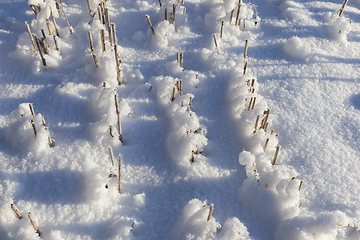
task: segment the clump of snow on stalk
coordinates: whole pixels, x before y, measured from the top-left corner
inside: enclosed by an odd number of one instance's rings
[[[171,239],[209,239],[230,240],[235,239],[246,240],[250,239],[248,231],[246,227],[236,218],[228,219],[221,228],[221,223],[218,223],[212,214],[212,211],[216,211],[214,205],[210,206],[207,205],[207,201],[203,202],[196,198],[189,201],[187,205],[184,207],[181,215],[176,225],[176,229],[171,232]]]
[[[5,134],[7,142],[17,150],[33,152],[38,153],[43,151],[49,148],[48,135],[47,131],[43,125],[42,119],[42,115],[40,113],[35,115],[35,117],[33,117],[29,107],[29,103],[21,103],[18,109],[14,110],[9,116],[9,125],[7,129]],[[32,123],[33,122],[36,132],[36,136]]]
[[[338,211],[332,212],[324,212],[320,213],[316,216],[298,216],[294,218],[286,220],[282,222],[277,230],[275,235],[276,239],[282,240],[289,239],[299,240],[306,239],[310,240],[321,239],[359,239],[360,233],[358,229],[354,224],[354,220],[347,217],[345,213]]]
[[[108,144],[112,146],[115,146],[119,144],[119,137],[117,123],[118,119],[117,118],[115,101],[116,89],[111,88],[109,83],[105,82],[95,90],[92,96],[91,100],[89,104],[89,113],[93,120],[97,121],[89,125],[89,131],[91,136],[94,141],[99,143]],[[123,98],[119,103],[120,117],[127,116],[130,112],[130,107]],[[112,130],[110,134],[110,125]]]
[[[347,40],[347,35],[351,30],[351,21],[348,19],[343,15],[339,18],[339,13],[335,12],[328,12],[324,14],[324,18],[327,22],[326,25],[325,30],[330,37],[337,40],[342,42],[346,42]]]
[[[210,208],[205,201],[204,203],[198,199],[191,199],[188,203],[183,209],[182,213],[179,219],[175,229],[171,232],[172,239],[216,239],[216,231],[221,225],[216,221],[214,217],[207,221],[209,214]]]
[[[293,58],[304,60],[306,60],[309,55],[311,50],[310,49],[309,45],[300,38],[296,36],[295,36],[291,38],[285,43],[283,48],[285,53],[289,56]]]

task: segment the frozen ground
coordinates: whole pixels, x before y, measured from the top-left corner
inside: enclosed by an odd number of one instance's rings
[[[322,239],[359,239],[360,211],[359,206],[360,106],[359,71],[360,49],[360,2],[353,0],[347,4],[341,17],[338,12],[344,2],[326,1],[295,1],[277,0],[242,2],[239,15],[240,25],[235,26],[239,0],[186,0],[176,5],[175,26],[171,24],[170,15],[176,2],[152,0],[106,1],[104,7],[108,9],[110,21],[116,28],[117,52],[121,61],[116,62],[114,48],[110,43],[107,24],[100,23],[97,8],[101,0],[90,0],[92,19],[85,0],[59,1],[71,27],[71,34],[61,10],[57,9],[56,0],[0,0],[0,239],[39,239],[27,216],[30,211],[43,239]],[[41,38],[44,29],[49,53],[45,54],[46,68],[32,44],[24,22],[30,25],[31,32]],[[56,33],[50,13],[50,6],[58,27],[58,51],[45,23],[48,18],[52,35]],[[118,193],[118,155],[122,155],[121,176],[121,194]],[[98,66],[94,65],[88,35],[91,31]],[[119,109],[122,143],[119,139],[118,121],[115,100]],[[100,30],[104,28],[106,52],[102,50]],[[20,221],[10,207],[14,203],[22,216]],[[177,53],[183,53],[183,68],[177,61]],[[113,150],[116,166],[111,164],[109,148]],[[149,15],[155,34],[149,27],[145,15]],[[164,8],[168,13],[168,21],[164,21]],[[244,53],[246,39],[248,43],[246,59]],[[121,71],[118,86],[117,66]],[[225,26],[220,40],[222,20]],[[29,5],[34,4],[37,17]],[[30,102],[34,110],[34,117],[29,108]],[[275,162],[276,149],[280,150]]]

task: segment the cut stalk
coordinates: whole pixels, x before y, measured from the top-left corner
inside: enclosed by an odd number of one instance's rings
[[[245,42],[244,55],[244,60],[246,58],[248,46],[248,40],[247,38]]]
[[[101,40],[102,44],[102,51],[105,52],[106,50],[105,42],[105,38],[104,29],[100,29]]]
[[[208,216],[207,221],[209,221],[211,219],[213,211],[213,206],[215,205],[211,204]]]
[[[262,124],[260,128],[265,128],[265,124],[267,123],[270,112],[270,110],[269,108],[266,112],[266,116],[264,118],[262,122]]]
[[[39,49],[40,56],[42,60],[43,66],[46,66],[46,61],[42,53],[40,48],[39,39],[37,38],[35,34],[32,35],[36,38],[35,39],[37,45],[38,51]]]
[[[35,138],[37,137],[37,133],[35,125],[33,120],[30,121],[34,132]]]
[[[53,35],[54,43],[57,51],[58,50],[59,50],[57,42],[56,37],[57,36]]]
[[[160,8],[162,8],[162,4],[161,0],[159,0],[159,4]]]
[[[276,149],[275,155],[273,161],[272,160],[272,165],[275,165],[277,160],[278,155],[280,148],[280,146],[277,146]]]
[[[30,28],[27,22],[25,22],[26,27],[30,38],[35,52],[37,56],[37,51],[33,38]]]
[[[220,39],[222,39],[223,35],[223,33],[224,21],[222,21],[220,35]]]
[[[189,100],[189,104],[191,107],[192,101],[192,97],[190,97]]]
[[[14,212],[18,218],[18,219],[22,219],[22,215],[21,214],[15,205],[16,204],[11,204],[11,207]]]
[[[303,181],[301,181],[298,189],[300,191],[303,184]]]
[[[104,6],[104,2],[101,2],[100,4],[101,10],[102,16],[101,14],[102,19],[102,23],[105,24],[105,13],[104,15],[105,11]]]
[[[42,39],[42,44],[44,51],[45,54],[48,54],[47,43],[46,45],[45,39]]]
[[[345,0],[343,4],[341,10],[340,8],[339,17],[341,17],[341,16],[348,1],[349,0]]]
[[[114,136],[112,132],[112,126],[109,127],[109,132],[111,137],[115,137]]]
[[[114,46],[117,45],[116,30],[115,25],[113,22],[111,25],[113,37],[113,40]]]
[[[33,4],[30,4],[30,6],[37,17],[38,13]]]
[[[248,110],[250,110],[252,105],[253,100],[253,96],[250,100],[250,102],[248,106]]]
[[[256,97],[254,97],[254,100],[252,104],[251,110],[254,109],[256,100]]]
[[[245,62],[243,75],[247,74],[246,73],[247,67],[247,62]]]
[[[267,132],[268,127],[269,123],[267,122],[265,125],[264,131]]]
[[[48,31],[49,36],[53,35],[52,34],[51,27],[50,28],[50,23],[49,19],[46,19],[46,23]]]
[[[103,24],[102,17],[102,13],[100,5],[97,10],[98,10],[98,14],[100,23]]]
[[[176,4],[173,4],[172,20],[172,25],[176,26],[175,25],[175,16],[176,8]]]
[[[155,32],[151,23],[150,19],[148,15],[145,16],[148,23],[151,29],[153,34],[155,34]]]
[[[29,211],[28,216],[30,221],[34,229],[40,238],[41,234],[38,227],[37,226],[33,217],[31,213]]]
[[[180,56],[180,68],[183,68],[183,53],[181,53]]]
[[[182,92],[182,80],[180,80],[180,88],[179,86],[180,90],[180,95]]]
[[[111,160],[112,166],[115,166],[114,158],[113,151],[111,147],[109,147],[109,151]]]
[[[56,21],[53,15],[53,13],[51,7],[50,8],[50,12],[52,20],[54,25],[55,31],[57,36],[59,37],[59,33],[57,27]]]
[[[217,48],[218,48],[217,42],[215,34],[213,34],[214,41],[216,49]]]
[[[119,163],[118,170],[118,192],[120,195],[121,191],[121,175],[122,159],[122,155],[119,154],[119,161],[118,165]]]
[[[117,44],[114,45],[115,59],[116,63],[117,79],[118,85],[121,85],[121,73],[120,64],[121,60],[120,62],[117,49]]]
[[[93,41],[91,31],[88,31],[88,35],[90,43],[90,47],[91,51],[94,61],[96,67],[98,67],[97,61],[93,46]]]
[[[265,152],[269,141],[269,138],[267,138],[265,144],[263,148],[264,152]]]
[[[177,61],[179,64],[180,60],[180,55],[178,51],[177,53]]]
[[[253,133],[256,133],[257,129],[257,127],[259,119],[260,116],[258,115],[256,119],[255,125],[255,129]]]
[[[33,110],[33,105],[34,104],[30,103],[29,104],[30,111],[33,117],[35,117],[34,108]]]
[[[176,91],[174,86],[172,94],[171,101],[172,103],[175,99],[175,95]]]
[[[116,93],[114,97],[115,99],[115,103],[117,118],[118,131],[120,143],[121,142],[123,143],[122,135],[122,131],[120,117],[120,112],[118,102],[118,97]]]
[[[231,26],[233,15],[234,9],[233,9],[230,14],[229,26],[230,24]]]
[[[46,132],[47,130],[48,136],[48,142],[50,147],[54,147],[53,141],[52,141],[48,127],[45,127]]]
[[[164,20],[167,21],[167,8],[164,9],[165,15],[165,16]]]
[[[235,25],[236,26],[238,22],[240,11],[241,4],[241,0],[239,0],[238,5],[237,13]]]
[[[92,15],[91,12],[92,10],[91,9],[90,0],[87,0],[88,8],[90,17]]]
[[[109,39],[111,47],[113,46],[112,36],[112,32],[110,20],[109,12],[108,8],[105,8],[105,14],[106,20],[108,27],[108,31]]]

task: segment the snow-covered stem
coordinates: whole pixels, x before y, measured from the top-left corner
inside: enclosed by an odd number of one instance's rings
[[[255,96],[252,104],[251,109],[251,110],[254,109],[256,101],[256,97]]]
[[[117,121],[118,129],[119,138],[120,142],[123,142],[122,137],[122,130],[121,126],[120,113],[118,101],[118,97],[117,94],[114,95],[115,105],[117,117]]]
[[[183,53],[181,53],[180,56],[180,68],[183,68]]]
[[[58,0],[55,0],[57,5],[62,13],[63,13],[64,17],[66,21],[71,35],[73,34],[73,32],[68,20],[66,15],[62,7],[57,1]]]
[[[35,45],[33,37],[28,23],[26,21],[25,23],[26,27],[31,41],[35,52],[37,55],[37,50]]]
[[[22,219],[22,215],[21,214],[15,205],[16,204],[11,204],[11,208],[14,212],[18,218],[18,219]]]
[[[215,34],[213,34],[214,44],[215,42],[215,47],[218,48],[217,42]]]
[[[53,14],[51,6],[48,8],[50,8],[50,12],[52,20],[54,25],[55,31],[57,36],[59,37],[59,33],[57,27],[56,21]]]
[[[105,8],[105,16],[107,24],[108,30],[109,39],[110,43],[110,46],[113,47],[112,32],[112,30],[110,20],[109,12],[108,8]]]
[[[47,44],[46,43],[44,38],[42,38],[42,44],[41,44],[43,47],[45,55],[46,54],[48,54]],[[43,35],[44,33],[42,29]]]
[[[112,166],[115,166],[115,163],[113,151],[111,147],[109,147],[110,158],[111,160]]]
[[[239,0],[238,5],[237,14],[235,24],[235,26],[238,25],[239,15],[240,14],[241,0]]]
[[[36,17],[38,14],[38,13],[33,4],[30,4],[30,6],[35,14]]]
[[[147,14],[146,16],[145,16],[148,23],[151,29],[153,34],[155,34],[155,32],[149,17]]]
[[[231,26],[233,15],[234,9],[233,9],[230,14],[229,26],[230,24]]]
[[[100,29],[100,33],[102,45],[102,51],[105,52],[106,51],[105,40],[105,36],[104,29]]]
[[[28,216],[30,221],[34,229],[40,238],[41,234],[37,225],[36,224],[36,223],[30,211],[28,214]]]
[[[256,133],[257,129],[257,127],[259,119],[260,116],[258,115],[255,122],[255,129],[253,133]]]
[[[220,35],[220,39],[222,39],[223,35],[224,21],[222,21]]]
[[[120,195],[121,191],[121,174],[122,160],[122,156],[123,155],[119,154],[118,170],[118,192]]]
[[[103,24],[102,13],[102,11],[100,5],[97,9],[98,11],[98,15],[100,23]]]
[[[176,8],[176,4],[173,4],[172,20],[172,25],[176,26],[175,25],[175,18]]]
[[[167,8],[165,8],[164,11],[164,20],[167,21]]]
[[[272,165],[275,165],[277,160],[278,155],[280,148],[280,146],[277,146],[276,149],[275,155],[273,161],[272,160]]]
[[[245,62],[243,74],[244,76],[246,74],[247,66],[247,62]]]
[[[31,113],[34,118],[35,116],[34,109],[33,108],[33,104],[31,103],[29,103],[29,108]]]
[[[51,27],[50,26],[50,22],[48,18],[46,18],[46,23],[48,31],[49,36],[53,35],[52,34]]]
[[[265,153],[269,140],[269,138],[266,139],[263,149]]]
[[[91,51],[94,61],[96,67],[98,67],[97,60],[94,49],[93,45],[93,41],[91,31],[88,31],[88,35],[90,43],[90,47]]]
[[[114,44],[115,59],[116,63],[117,80],[118,85],[121,85],[121,73],[120,64],[120,60],[118,55],[117,44]]]
[[[42,59],[43,66],[46,66],[46,61],[44,57],[43,56],[42,52],[40,48],[39,40],[34,33],[33,36],[35,38],[36,44],[40,54],[41,59]]]
[[[339,17],[341,17],[341,16],[348,1],[349,0],[345,0],[342,6],[342,7],[339,12]]]
[[[88,7],[89,13],[90,17],[91,16],[91,12],[92,10],[91,9],[90,0],[87,0]]]
[[[175,95],[176,91],[174,86],[172,94],[171,101],[172,103],[175,99]]]
[[[57,42],[56,37],[57,36],[53,35],[54,42],[56,50],[58,51],[59,50]]]
[[[244,54],[244,60],[246,58],[248,46],[248,39],[245,40]]]
[[[111,26],[113,38],[113,42],[114,46],[117,45],[116,30],[114,22],[113,24],[112,22]]]
[[[211,204],[208,216],[207,221],[209,221],[211,219],[214,205],[212,204]]]

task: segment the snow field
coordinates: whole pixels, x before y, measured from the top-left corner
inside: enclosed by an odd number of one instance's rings
[[[26,216],[28,211],[32,211],[44,239],[158,239],[160,235],[166,239],[249,239],[253,235],[274,239],[348,239],[357,237],[356,216],[339,211],[312,211],[310,202],[304,201],[301,177],[290,163],[287,146],[279,150],[279,137],[266,123],[277,123],[279,116],[271,111],[260,87],[265,84],[257,82],[267,76],[261,70],[253,69],[257,62],[253,56],[245,58],[239,49],[243,49],[245,40],[249,41],[251,51],[261,44],[261,22],[254,5],[242,3],[237,17],[237,0],[185,2],[185,6],[177,5],[175,27],[171,22],[172,2],[163,2],[160,9],[158,1],[126,1],[116,4],[105,2],[111,18],[117,20],[130,12],[141,11],[142,24],[132,23],[133,31],[129,39],[119,39],[124,46],[111,47],[118,41],[112,42],[107,32],[108,26],[101,23],[96,12],[101,0],[91,0],[90,4],[94,15],[92,20],[85,1],[61,4],[68,18],[78,9],[78,24],[72,26],[72,35],[67,27],[59,28],[58,52],[51,36],[44,39],[49,48],[49,53],[44,55],[47,65],[43,66],[39,55],[35,55],[27,32],[19,35],[16,50],[8,55],[18,60],[36,76],[41,76],[45,79],[55,76],[59,84],[54,91],[56,98],[79,122],[68,122],[50,125],[56,142],[55,147],[50,148],[47,133],[40,113],[33,116],[28,103],[22,103],[9,116],[6,133],[6,143],[23,155],[12,157],[6,150],[2,154],[8,161],[0,163],[5,167],[0,190],[5,193],[1,199],[0,216],[0,234],[10,239],[38,239]],[[178,182],[185,181],[193,188],[191,181],[228,178],[234,175],[234,171],[209,161],[213,150],[208,148],[215,142],[207,128],[211,120],[205,119],[196,105],[200,95],[212,88],[210,80],[219,82],[213,86],[225,86],[224,97],[227,101],[226,108],[236,127],[233,132],[241,141],[238,162],[245,167],[246,179],[238,188],[238,202],[244,210],[239,218],[215,212],[227,208],[227,201],[222,201],[224,206],[204,202],[207,196],[192,195],[190,190],[176,194]],[[317,59],[314,43],[309,44],[307,38],[286,35],[280,42],[280,48],[291,60],[309,62]],[[304,4],[287,1],[273,1],[284,18],[288,19],[294,24],[318,24]],[[352,25],[345,16],[338,17],[336,13],[324,13],[324,32],[327,37],[345,44]],[[50,19],[50,5],[60,26],[67,26],[63,16],[56,9],[56,1],[28,1],[29,4],[40,4],[41,10],[36,19],[31,22],[31,31],[41,36],[41,29],[47,30],[46,19]],[[175,190],[164,192],[166,197],[180,196],[175,209],[156,207],[163,203],[167,206],[173,202],[155,202],[157,187],[164,188],[166,181],[174,183]],[[123,155],[121,195],[117,193],[118,166],[112,166],[108,148],[113,147],[116,163],[118,155]],[[194,66],[180,67],[180,62],[169,60],[176,52],[195,57]],[[83,100],[79,108],[66,106],[68,94]],[[9,206],[15,202],[25,219],[17,220]],[[199,26],[203,32],[196,49],[190,49],[191,39],[198,37]],[[92,33],[96,63],[89,46],[88,31]],[[119,139],[119,120],[124,126],[123,143]],[[145,13],[151,18],[155,34],[147,25]],[[254,233],[253,221],[257,223],[264,233]],[[105,32],[105,52],[102,45],[101,29]],[[167,218],[152,220],[154,213]],[[165,7],[168,13],[168,21],[163,21]],[[38,131],[35,138],[31,120]],[[196,17],[187,15],[188,11],[197,13]],[[215,214],[209,219],[211,205]],[[135,51],[138,46],[146,50]],[[155,63],[157,58],[162,60],[160,64]],[[224,106],[212,106],[217,110]],[[160,169],[167,173],[161,176]],[[243,68],[247,60],[247,71]],[[186,44],[179,47],[181,41]]]

